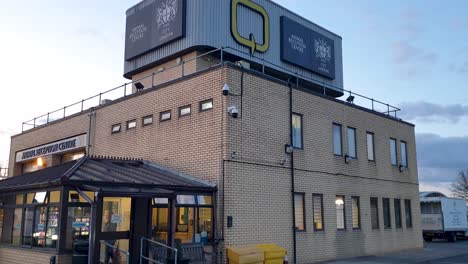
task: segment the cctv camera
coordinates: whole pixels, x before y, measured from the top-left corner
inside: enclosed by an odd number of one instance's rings
[[[232,106],[227,108],[227,112],[234,118],[237,118],[239,113],[238,108],[237,110],[237,106]]]
[[[225,96],[229,95],[230,89],[229,85],[228,84],[224,84],[222,91],[224,96]]]

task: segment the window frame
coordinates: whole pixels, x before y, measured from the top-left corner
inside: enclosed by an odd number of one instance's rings
[[[379,210],[379,201],[378,197],[370,197],[369,202],[370,200],[370,207],[371,225],[371,229],[374,230],[378,230],[380,229]],[[376,226],[373,225],[373,223],[372,205],[373,201],[375,201],[376,206],[375,210],[377,214],[376,215]]]
[[[353,127],[348,126],[347,129],[347,137],[348,157],[349,157],[356,160],[358,158],[357,141],[357,129]],[[350,153],[350,141],[349,132],[350,130],[354,132],[353,142],[354,144],[354,156],[351,156]]]
[[[153,124],[154,122],[154,115],[150,114],[152,115],[143,116],[142,119],[142,127],[148,126]],[[151,122],[149,123],[145,123],[145,120],[151,118]]]
[[[293,137],[291,138],[293,139],[292,142],[291,142],[294,149],[298,149],[303,150],[304,148],[303,131],[303,115],[298,113],[293,112],[291,115],[291,133]],[[293,129],[294,131],[293,122],[293,116],[295,116],[299,117],[300,123],[300,147],[296,147],[294,144],[294,136]]]
[[[407,229],[409,228],[413,228],[412,207],[411,200],[409,199],[404,199],[405,209],[405,224]],[[409,211],[409,215],[408,212],[408,210]],[[409,222],[408,220],[409,218]],[[409,210],[408,209],[409,207]]]
[[[214,107],[214,105],[213,98],[209,99],[207,99],[199,102],[199,112],[204,112],[212,110]],[[208,103],[211,102],[212,104],[210,108],[205,109],[204,110],[202,106],[207,103]]]
[[[397,139],[393,138],[390,138],[389,140],[390,156],[390,161],[392,166],[398,166],[398,150],[397,143],[398,143]],[[395,163],[392,162],[392,143],[390,142],[395,142],[394,148],[395,154]]]
[[[170,110],[165,110],[167,111],[163,111],[159,113],[159,120],[160,124],[162,122],[166,122],[171,120],[172,118],[172,111]],[[166,115],[164,114],[169,114],[169,118],[167,118],[163,119],[163,115]]]
[[[366,139],[367,153],[368,161],[375,162],[376,158],[375,147],[375,133],[368,131],[366,133]],[[372,137],[372,159],[369,159],[369,145],[368,136],[371,135]]]
[[[127,131],[130,130],[136,129],[137,125],[137,121],[136,119],[132,119],[127,121],[126,122],[126,129]],[[129,127],[129,125],[132,123],[136,124],[132,127]]]
[[[312,196],[312,218],[313,226],[313,230],[317,232],[324,232],[325,230],[324,212],[323,201],[323,194],[315,193],[313,193]],[[316,197],[320,197],[320,206],[321,212],[320,219],[322,224],[322,228],[320,229],[316,228],[315,221],[315,203],[314,198]]]
[[[343,157],[343,136],[342,125],[338,123],[332,123],[332,145],[334,156],[341,157]],[[335,127],[339,127],[339,128],[340,136],[339,134],[340,140],[340,154],[336,154],[335,151]]]
[[[393,199],[394,201],[394,210],[395,224],[395,228],[400,229],[402,228],[402,221],[401,204],[401,199]],[[400,218],[397,218],[397,214],[399,217]],[[398,209],[397,207],[398,204]],[[397,213],[398,211],[398,214]]]
[[[346,226],[346,196],[344,195],[336,195],[335,198],[335,205],[336,222],[336,226],[338,231],[345,231],[347,229]],[[342,208],[343,214],[343,228],[339,228],[338,225],[338,213],[337,215],[338,209],[336,207],[337,206],[336,201],[339,198],[337,197],[342,197],[343,203],[343,210]]]
[[[391,211],[390,198],[382,198],[382,205],[384,225],[384,229],[392,229]],[[386,209],[386,202],[388,202],[388,206]],[[387,222],[386,220],[388,220],[388,224]]]
[[[303,192],[294,192],[294,199],[296,199],[296,195],[300,195],[302,198],[302,210],[303,218],[302,216],[303,226],[304,226],[303,229],[298,229],[298,228],[295,222],[294,225],[296,233],[297,232],[305,232],[307,231],[306,214],[305,197],[305,193]],[[297,205],[295,201],[294,215],[295,213],[296,215],[296,209]],[[295,217],[296,222],[297,222],[297,218]]]
[[[189,105],[185,105],[178,108],[178,116],[179,118],[183,117],[190,116],[192,112],[192,108],[190,103]],[[187,108],[190,110],[189,113],[185,114],[182,114],[182,110],[184,109],[188,109]]]
[[[351,196],[352,218],[353,222],[352,223],[352,229],[355,230],[360,230],[361,228],[361,224],[360,203],[360,197],[358,196]],[[356,228],[354,225],[354,210],[353,203],[354,199],[357,199],[357,209],[358,225]]]
[[[122,124],[120,123],[115,123],[117,124],[113,124],[111,127],[111,134],[116,134],[121,132],[122,128]],[[118,130],[116,131],[114,131],[114,127],[115,128],[118,127]]]
[[[406,141],[400,140],[400,165],[405,168],[408,168],[408,149],[407,147],[408,145]],[[402,148],[403,144],[404,146],[405,152],[404,150],[405,156],[405,165],[403,165],[403,150]]]

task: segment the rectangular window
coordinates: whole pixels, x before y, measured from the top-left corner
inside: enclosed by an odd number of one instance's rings
[[[357,158],[356,138],[356,129],[354,128],[348,127],[347,129],[347,133],[348,151],[348,156],[355,159]]]
[[[133,129],[136,128],[137,124],[136,120],[134,119],[135,120],[131,120],[127,121],[127,130]]]
[[[384,228],[391,228],[391,224],[390,207],[390,199],[388,198],[383,198],[382,200],[383,204],[383,208],[384,222]]]
[[[152,124],[153,122],[153,115],[149,115],[142,118],[142,126],[146,126]]]
[[[210,99],[208,100],[207,100],[200,102],[200,111],[205,111],[209,110],[213,108],[213,101],[214,100]]]
[[[0,208],[0,243],[2,240],[3,229],[4,215],[4,209],[2,208]]]
[[[352,225],[353,229],[360,229],[360,198],[358,197],[352,197],[352,215],[353,221]]]
[[[187,116],[191,114],[191,105],[187,105],[187,106],[180,107],[179,110],[179,117]]]
[[[375,155],[374,138],[374,134],[370,132],[367,132],[367,148],[368,160],[371,161],[375,161]]]
[[[12,236],[12,244],[18,246],[20,245],[21,241],[21,233],[22,221],[22,217],[23,209],[21,208],[15,208],[14,211],[13,227]]]
[[[302,149],[303,148],[303,144],[302,125],[302,115],[294,113],[292,115],[292,131],[293,141],[292,143],[294,148]]]
[[[406,200],[408,199],[404,200],[405,205],[405,209],[406,225],[407,228],[412,228],[412,215],[411,204],[411,200]]]
[[[407,152],[407,143],[403,141],[400,142],[400,147],[401,159],[400,164],[404,167],[408,167]]]
[[[314,230],[316,231],[320,231],[324,230],[323,211],[323,195],[321,194],[314,194],[312,195],[313,209],[313,218]]]
[[[342,156],[342,129],[340,124],[333,124],[333,144],[334,154],[340,156]]]
[[[171,110],[169,110],[167,111],[161,112],[160,115],[160,122],[167,121],[171,119]]]
[[[340,230],[345,229],[345,209],[344,211],[345,205],[345,200],[344,196],[336,196],[335,205],[336,203],[336,210],[337,228]]]
[[[28,246],[32,246],[33,236],[33,224],[34,210],[31,206],[30,208],[25,208],[24,213],[23,233],[22,245]]]
[[[397,164],[397,144],[396,139],[392,139],[392,138],[389,140],[390,150],[391,164],[396,166]]]
[[[115,124],[113,125],[112,126],[111,132],[112,134],[121,132],[121,124]]]
[[[302,193],[296,193],[294,194],[295,208],[295,227],[297,231],[305,231],[305,209],[304,205],[305,201],[304,194]]]
[[[379,229],[379,221],[378,202],[378,198],[372,197],[370,199],[371,215],[371,219],[372,229]]]
[[[401,210],[401,203],[400,199],[394,199],[394,203],[395,221],[395,227],[398,228],[402,228]]]

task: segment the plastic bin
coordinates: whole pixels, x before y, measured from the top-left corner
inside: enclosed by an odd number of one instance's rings
[[[254,246],[245,246],[243,247],[227,247],[228,256],[229,264],[263,264],[264,260],[264,254],[263,250]]]
[[[287,252],[285,248],[280,247],[275,244],[260,244],[256,245],[256,247],[264,251],[264,264],[283,264],[284,256],[285,256]]]

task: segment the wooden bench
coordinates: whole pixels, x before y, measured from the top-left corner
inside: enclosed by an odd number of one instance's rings
[[[200,243],[194,243],[190,244],[182,244],[181,247],[182,254],[184,258],[189,258],[191,264],[209,264],[214,263],[213,254],[208,252],[204,251],[204,246]],[[153,246],[150,251],[151,251],[151,256],[150,258],[160,263],[166,263],[167,256],[168,252],[167,248],[159,246]]]

